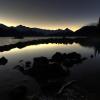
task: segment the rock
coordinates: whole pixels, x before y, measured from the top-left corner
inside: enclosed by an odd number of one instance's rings
[[[66,59],[67,58],[67,54],[65,52],[63,55],[63,59]]]
[[[63,56],[60,52],[56,52],[52,57],[52,61],[57,62],[61,62],[63,60]]]
[[[63,65],[67,67],[72,67],[73,66],[73,62],[69,59],[65,59],[63,62]]]
[[[31,63],[32,62],[28,61],[25,63],[25,67],[29,67],[27,68],[31,67]]]
[[[49,63],[49,60],[45,57],[37,57],[39,58],[34,58],[34,62],[33,66],[31,70],[31,73],[34,73],[30,75],[34,76],[32,77],[35,77],[38,82],[42,82],[40,81],[44,82],[48,82],[48,80],[57,79],[62,78],[60,77],[65,77],[67,73],[62,67],[59,63]],[[30,73],[30,69],[29,72]]]
[[[47,71],[48,78],[52,78],[50,79],[54,78],[57,78],[65,76],[67,74],[63,69],[60,64],[55,63],[53,64],[49,64],[48,69],[48,73]]]
[[[95,56],[92,55],[89,57],[93,58]]]
[[[52,57],[51,61],[54,62],[58,62],[56,63],[61,62],[62,62],[67,59],[67,60],[73,60],[73,61],[77,59],[79,59],[77,60],[81,59],[81,55],[75,52],[74,52],[67,54],[66,53],[62,54],[58,52],[56,52]],[[68,61],[68,62],[69,62],[70,61]]]
[[[37,73],[38,72],[44,72],[42,71],[47,70],[47,67],[49,63],[49,60],[45,57],[37,57],[39,58],[34,58],[34,63],[32,69],[33,71]]]
[[[65,59],[63,62],[63,65],[67,67],[71,67],[75,64],[79,64],[86,60],[88,58],[85,57],[83,58],[78,59],[80,58],[69,59]]]
[[[5,65],[8,61],[5,57],[1,57],[3,58],[0,58],[0,65]]]
[[[20,65],[15,66],[13,69],[16,69],[20,71],[20,72],[24,72],[24,67]]]
[[[67,54],[67,58],[72,59],[81,59],[81,55],[75,52]]]
[[[20,60],[19,63],[21,63],[25,60]]]

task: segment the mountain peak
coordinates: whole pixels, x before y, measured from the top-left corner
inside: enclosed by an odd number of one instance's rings
[[[19,25],[15,27],[18,28],[29,28],[23,25]]]
[[[6,25],[2,24],[0,24],[0,28],[8,28]]]
[[[66,28],[65,31],[72,32],[74,32],[68,28]]]

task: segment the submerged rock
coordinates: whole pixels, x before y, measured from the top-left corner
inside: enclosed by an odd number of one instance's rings
[[[5,65],[8,61],[5,57],[1,57],[3,58],[0,58],[0,65]]]

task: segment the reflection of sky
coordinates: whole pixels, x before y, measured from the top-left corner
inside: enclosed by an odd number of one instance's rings
[[[0,53],[0,57],[5,56],[9,61],[9,63],[5,66],[9,66],[12,67],[17,64],[20,60],[26,60],[24,61],[31,60],[35,57],[45,56],[49,58],[50,57],[55,53],[58,52],[66,53],[75,52],[82,54],[84,56],[88,56],[89,54],[89,56],[94,53],[94,49],[92,48],[84,47],[79,44],[75,43],[71,44],[58,44],[52,43],[54,44],[48,43],[50,44],[46,44],[32,45],[28,46],[21,49],[16,48],[12,49],[9,51],[7,51]]]

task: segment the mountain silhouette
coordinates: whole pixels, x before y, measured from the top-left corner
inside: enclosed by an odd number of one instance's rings
[[[97,35],[97,26],[85,26],[75,32],[77,34],[75,35],[84,36],[92,36]]]
[[[37,28],[32,28],[21,25],[14,27],[9,27],[5,25],[1,24],[0,25],[0,36],[3,37],[9,37],[7,36],[17,37],[32,36],[64,36],[62,37],[71,36],[90,36],[88,37],[93,36],[100,36],[99,32],[100,34],[100,17],[99,19],[99,23],[98,21],[97,25],[84,26],[78,30],[74,32],[71,30],[67,28],[64,30],[60,29],[56,30],[49,30]]]
[[[100,19],[99,17],[99,21],[97,25],[84,26],[75,32],[76,35],[81,36],[100,36]]]
[[[21,25],[14,27],[8,27],[2,24],[0,24],[0,36],[6,37],[7,36],[21,37],[22,36],[65,36],[69,34],[72,34],[74,32],[69,29],[61,30],[62,29],[54,30],[48,30],[37,28],[32,28]]]

